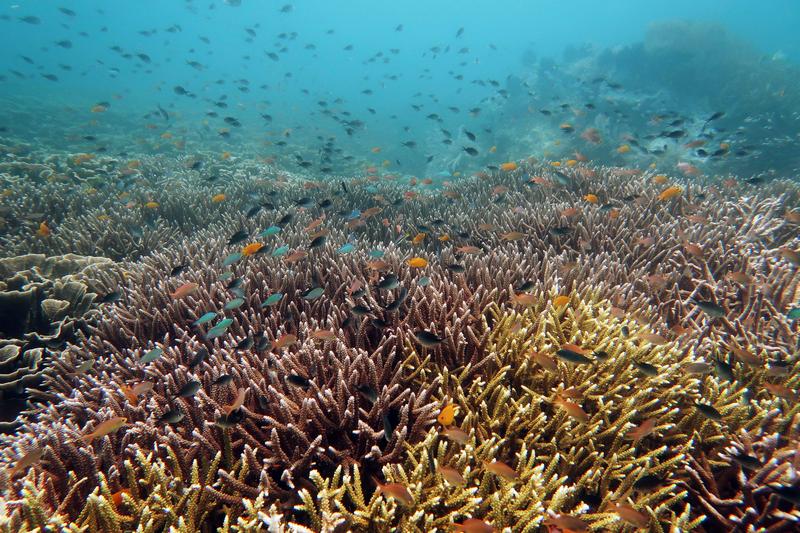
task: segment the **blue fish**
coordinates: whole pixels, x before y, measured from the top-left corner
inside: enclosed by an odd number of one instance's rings
[[[205,338],[209,340],[222,336],[233,322],[233,320],[229,318],[225,318],[213,327],[206,333]]]
[[[348,220],[353,220],[359,218],[361,215],[361,211],[357,209],[355,209],[345,218]]]
[[[239,297],[226,303],[224,307],[225,310],[232,310],[237,308],[244,304],[245,300],[243,298]]]
[[[237,252],[229,255],[223,260],[223,266],[229,266],[235,263],[241,259],[242,257],[242,253]]]
[[[271,226],[259,233],[260,238],[261,237],[266,237],[274,235],[280,232],[281,228],[277,226]]]
[[[140,358],[140,362],[145,364],[156,360],[162,356],[163,352],[162,348],[154,348],[145,354]]]
[[[324,289],[320,287],[315,287],[317,288],[313,288],[303,295],[303,299],[308,300],[314,300],[318,298],[323,295]]]
[[[212,320],[217,316],[217,312],[207,312],[199,318],[192,323],[195,325],[201,325],[211,321]]]
[[[380,258],[384,256],[385,252],[381,250],[377,249],[376,249],[369,251],[368,255],[374,258]]]
[[[289,251],[289,247],[285,245],[275,249],[272,253],[272,257],[278,257],[284,255]]]
[[[275,293],[271,295],[261,304],[261,307],[266,307],[271,306],[276,304],[282,299],[284,295],[281,293]]]
[[[351,243],[346,243],[336,251],[340,254],[346,254],[352,252],[355,248],[355,246]]]

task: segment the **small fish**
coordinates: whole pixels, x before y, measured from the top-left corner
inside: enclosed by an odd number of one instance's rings
[[[590,420],[589,416],[578,404],[564,398],[558,396],[554,399],[554,403],[565,410],[568,415],[581,422],[586,423]]]
[[[726,315],[724,308],[717,304],[710,301],[707,301],[695,299],[693,301],[700,309],[713,318],[720,318]]]
[[[187,398],[192,396],[198,392],[202,386],[200,382],[195,380],[193,380],[188,382],[180,389],[176,395],[176,397]]]
[[[298,340],[296,336],[292,334],[284,334],[277,339],[274,344],[274,348],[279,349],[295,344]]]
[[[430,348],[437,346],[442,343],[445,339],[439,337],[435,334],[429,331],[425,330],[419,330],[414,333],[415,339],[422,345],[425,347]]]
[[[378,396],[375,390],[371,386],[364,384],[357,387],[357,391],[366,399],[374,405],[377,401]]]
[[[660,487],[664,484],[665,479],[656,475],[649,474],[641,477],[634,483],[633,488],[636,490],[643,492],[649,492],[654,490]]]
[[[711,405],[703,403],[695,403],[695,406],[699,412],[707,418],[713,420],[718,421],[722,420],[722,414],[715,408]]]
[[[267,298],[261,305],[261,307],[266,307],[275,305],[280,302],[283,297],[283,293],[274,293]]]
[[[208,356],[208,351],[205,347],[201,347],[195,354],[194,358],[192,360],[189,364],[189,368],[193,368],[197,366],[203,362]]]
[[[720,359],[714,359],[714,366],[717,374],[720,378],[730,382],[736,381],[733,372],[733,368],[726,362]]]
[[[243,254],[239,252],[235,252],[230,254],[223,259],[223,266],[229,266],[235,263],[241,259],[242,259],[243,255]]]
[[[709,374],[713,371],[713,367],[707,363],[701,362],[694,363],[690,363],[686,368],[687,373],[694,374]]]
[[[654,377],[658,375],[658,369],[656,366],[643,362],[634,361],[633,363],[637,370],[643,374],[650,377]]]
[[[302,376],[294,374],[289,374],[286,379],[287,382],[292,385],[300,388],[306,390],[310,388],[311,382],[306,378]]]
[[[730,456],[732,461],[749,470],[756,470],[760,469],[763,465],[757,458],[747,454],[741,454]]]
[[[104,421],[97,426],[95,430],[81,437],[80,440],[84,440],[87,443],[91,443],[94,439],[103,437],[118,430],[127,423],[127,417],[113,417]]]
[[[397,276],[393,274],[389,274],[377,284],[377,288],[383,290],[392,290],[398,287],[400,284],[399,280]]]
[[[226,416],[230,416],[230,414],[238,409],[243,405],[246,398],[247,388],[240,388],[237,393],[237,395],[232,404],[224,407],[223,410]]]
[[[229,245],[233,245],[242,242],[249,236],[249,232],[243,229],[240,229],[235,233],[231,236],[227,243]]]
[[[483,461],[484,467],[487,471],[496,475],[508,481],[514,481],[520,476],[514,469],[505,463],[496,460],[491,462]]]
[[[568,531],[577,532],[589,530],[589,524],[580,519],[563,513],[557,516],[549,516],[541,523],[548,527],[552,526],[559,529],[563,532]]]
[[[683,191],[682,187],[676,186],[670,186],[660,192],[657,198],[660,201],[667,201],[676,197],[680,195]]]
[[[248,257],[256,254],[260,252],[264,248],[264,244],[259,242],[253,242],[246,245],[242,248],[240,256]]]
[[[269,227],[258,234],[261,237],[268,237],[276,234],[280,232],[281,231],[281,227],[277,226],[271,226]]]
[[[626,432],[624,438],[627,440],[632,440],[636,442],[652,434],[655,429],[657,421],[653,418],[648,418],[642,422],[636,427]]]
[[[421,257],[414,257],[406,261],[409,267],[416,268],[423,268],[428,265],[428,261]]]
[[[614,504],[613,511],[626,522],[638,528],[646,528],[650,522],[650,518],[646,515],[638,511],[629,505],[625,504]]]
[[[469,518],[460,523],[454,523],[452,527],[454,532],[475,533],[494,533],[495,528],[481,519],[473,518]]]
[[[225,386],[233,382],[233,376],[232,376],[228,374],[224,374],[215,379],[212,383],[212,385],[217,386]]]
[[[444,466],[439,466],[436,470],[447,482],[453,485],[463,485],[467,482],[460,473],[455,469],[450,467]]]
[[[453,263],[454,264],[450,264],[446,265],[446,268],[451,271],[457,274],[460,274],[466,272],[466,268],[462,265],[461,264]]]
[[[463,430],[457,427],[451,427],[440,430],[440,435],[445,437],[452,441],[462,445],[466,444],[469,437],[469,434]]]
[[[438,423],[446,427],[452,425],[454,421],[456,410],[456,406],[453,404],[446,404],[442,409],[437,417]]]
[[[412,506],[415,502],[413,497],[405,486],[399,483],[392,483],[382,484],[376,480],[374,480],[377,486],[376,493],[381,494],[394,499],[406,506]]]
[[[184,414],[179,410],[174,409],[166,411],[159,419],[159,422],[171,424],[179,423],[184,418]]]
[[[222,336],[226,332],[228,328],[233,322],[233,319],[227,318],[222,320],[217,324],[213,327],[209,329],[205,336],[206,340],[211,340],[218,337]]]
[[[198,326],[204,324],[211,321],[212,321],[215,317],[216,319],[217,313],[212,311],[206,313],[192,323],[196,326]]]
[[[324,294],[324,289],[321,287],[317,287],[310,289],[303,294],[302,298],[309,301],[314,300],[318,298]]]
[[[422,287],[424,287],[430,284],[431,283],[431,279],[426,276],[422,276],[424,277],[420,277],[417,281],[417,284]]]
[[[172,268],[170,272],[170,276],[175,276],[179,275],[185,271],[189,266],[189,265],[190,264],[186,263],[185,264],[181,264],[176,266]]]
[[[558,357],[565,361],[576,364],[588,364],[592,362],[592,360],[582,354],[571,349],[562,348],[557,351],[556,354]]]
[[[9,479],[13,479],[17,474],[26,470],[41,460],[44,454],[44,449],[37,447],[35,447],[30,449],[20,458],[16,461],[13,467],[8,470],[8,475]]]
[[[170,293],[170,296],[174,299],[181,299],[190,295],[197,291],[200,286],[196,283],[192,282],[188,282],[178,287],[174,292]]]
[[[231,310],[236,309],[241,306],[246,302],[243,298],[237,298],[230,301],[224,305],[224,310]]]
[[[118,301],[122,295],[119,291],[112,291],[103,296],[100,300],[100,304],[112,303]]]
[[[161,357],[163,353],[162,349],[157,347],[149,351],[140,358],[140,363],[146,364],[154,361]]]
[[[561,295],[554,298],[552,302],[554,307],[561,307],[565,306],[570,303],[570,297],[566,295]]]

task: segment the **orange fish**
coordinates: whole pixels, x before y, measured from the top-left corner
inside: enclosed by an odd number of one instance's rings
[[[589,421],[589,416],[578,404],[559,396],[555,396],[554,403],[565,410],[569,416],[581,422],[585,423]]]
[[[451,427],[440,430],[440,435],[445,437],[452,441],[462,445],[466,443],[469,437],[468,433],[457,427]]]
[[[538,300],[535,295],[528,293],[516,293],[511,298],[512,302],[516,304],[526,306],[530,306],[535,305]]]
[[[437,417],[437,421],[443,426],[447,427],[453,424],[456,410],[456,406],[453,404],[446,404],[442,409]]]
[[[742,284],[743,285],[749,285],[753,283],[753,278],[744,272],[735,271],[726,273],[725,277],[727,280]]]
[[[43,449],[36,447],[32,448],[19,459],[16,462],[13,467],[8,470],[8,475],[9,479],[13,479],[17,474],[26,470],[43,458],[44,453]]]
[[[221,155],[221,159],[223,160],[227,160],[228,159],[232,156],[231,152],[225,151],[223,151]]]
[[[731,346],[730,349],[734,354],[737,357],[747,364],[751,366],[762,366],[762,360],[757,356],[752,354],[748,351],[741,348],[735,346]]]
[[[146,208],[151,209],[155,209],[159,207],[159,203],[158,203],[154,201],[149,201],[144,204],[145,209]]]
[[[36,232],[40,237],[45,238],[50,236],[51,235],[51,231],[45,221],[42,221],[39,226]]]
[[[192,282],[188,282],[178,287],[173,293],[169,295],[174,299],[180,299],[185,297],[196,292],[199,287],[197,283]]]
[[[308,252],[301,250],[297,250],[285,257],[284,261],[288,264],[291,264],[300,261],[308,256]]]
[[[526,235],[524,233],[516,231],[512,231],[501,235],[501,239],[504,241],[515,241],[523,239]]]
[[[499,476],[508,481],[514,481],[520,476],[512,467],[502,462],[496,460],[491,462],[483,461],[485,469],[489,472]]]
[[[474,518],[469,518],[460,523],[453,523],[453,531],[457,532],[472,533],[492,533],[496,530],[491,525],[480,519]]]
[[[244,256],[251,256],[259,252],[264,246],[264,244],[259,242],[254,242],[248,244],[242,248],[241,253]]]
[[[146,393],[153,389],[155,383],[147,381],[138,383],[131,387],[123,384],[120,388],[123,393],[131,404],[136,405],[138,404],[138,396]]]
[[[620,214],[620,210],[618,208],[614,208],[609,211],[609,218],[614,219],[618,218]]]
[[[376,154],[381,152],[381,147],[377,146],[372,148],[371,147],[371,152]]]
[[[448,234],[443,234],[438,237],[438,240],[442,242],[446,242],[450,240],[450,238]]]
[[[631,148],[628,144],[622,144],[615,150],[620,154],[624,154],[630,152]]]
[[[517,169],[518,167],[516,163],[514,162],[505,162],[507,163],[503,163],[500,165],[500,169],[504,171],[513,171]]]
[[[481,249],[475,246],[471,245],[465,245],[456,249],[456,252],[463,254],[477,254],[481,252]]]
[[[370,217],[374,216],[382,212],[382,208],[380,207],[371,207],[373,208],[369,208],[363,212],[362,211],[361,217],[362,219],[366,219]]]
[[[462,485],[466,483],[466,481],[463,477],[458,471],[453,468],[445,466],[440,466],[435,470],[449,483],[455,485]]]
[[[233,403],[225,407],[224,408],[225,413],[228,417],[233,411],[235,411],[240,408],[243,404],[246,398],[247,388],[240,388],[238,391],[237,396],[234,400]]]
[[[795,391],[785,386],[778,384],[773,384],[765,381],[764,385],[765,389],[774,395],[785,399],[793,401],[797,399],[797,395]]]
[[[220,203],[222,202],[226,199],[226,195],[223,193],[219,193],[211,197],[212,204],[213,203]]]
[[[399,483],[392,483],[382,484],[376,480],[374,480],[377,485],[377,489],[376,492],[395,499],[404,505],[409,506],[413,505],[414,501],[413,497],[405,486]]]
[[[670,186],[663,190],[657,197],[659,201],[666,201],[676,197],[680,195],[683,191],[682,187],[676,186]]]
[[[556,360],[550,356],[541,352],[535,351],[531,353],[531,355],[535,362],[539,364],[544,368],[549,371],[554,372],[558,370],[558,365]]]
[[[686,252],[693,256],[701,259],[704,258],[704,253],[703,249],[699,245],[688,242],[684,243],[684,248]]]
[[[642,422],[636,427],[626,432],[625,437],[626,440],[632,440],[636,442],[652,434],[656,426],[656,419],[652,418],[648,418]]]
[[[574,217],[580,213],[580,210],[576,207],[570,207],[561,211],[560,214],[562,216],[568,218]]]
[[[320,217],[314,220],[305,227],[305,231],[310,232],[318,227],[324,222],[325,218],[324,214],[323,216]]]
[[[426,233],[417,233],[412,240],[412,244],[417,245],[421,243],[426,237]]]
[[[334,331],[322,329],[312,331],[311,336],[312,338],[318,340],[332,340],[336,338],[336,335]]]
[[[553,526],[565,532],[567,530],[575,532],[584,531],[588,531],[589,526],[586,522],[570,515],[562,514],[560,515],[547,517],[542,523],[547,526]]]
[[[127,417],[113,417],[99,424],[95,430],[90,433],[83,436],[79,439],[88,442],[86,443],[91,443],[94,439],[102,437],[118,430],[127,423]]]
[[[706,141],[701,139],[702,140],[697,140],[689,142],[683,145],[686,148],[698,148],[705,145]]]
[[[372,260],[367,262],[366,264],[368,268],[374,270],[379,271],[388,270],[391,265],[383,260],[375,259],[377,260]]]
[[[118,509],[124,502],[123,497],[126,493],[130,497],[130,490],[124,488],[111,494],[111,500],[114,506]]]
[[[614,504],[614,511],[626,522],[638,528],[645,528],[649,525],[650,521],[648,516],[638,511],[631,506],[626,504]]]
[[[493,187],[491,190],[491,194],[497,196],[505,193],[508,192],[509,188],[505,186],[500,185]]]
[[[478,229],[482,231],[492,231],[496,228],[493,224],[485,223],[482,223],[478,224]]]
[[[101,104],[99,104],[92,107],[91,110],[92,113],[101,113],[105,112],[109,108]]]
[[[570,297],[566,295],[561,295],[556,297],[555,297],[552,302],[554,307],[560,307],[565,306],[570,303]]]
[[[652,344],[657,345],[663,345],[667,343],[667,340],[663,337],[657,334],[647,332],[649,333],[644,333],[639,335],[639,339],[640,338]]]
[[[668,180],[667,176],[665,175],[654,175],[652,179],[655,184],[661,185],[665,184]]]
[[[428,261],[421,257],[414,257],[407,260],[408,265],[413,268],[423,268],[428,266]]]
[[[597,204],[599,200],[599,198],[594,194],[589,193],[589,194],[584,195],[584,200],[588,202],[593,204]]]
[[[291,334],[284,334],[275,341],[274,347],[279,349],[296,343],[298,339],[295,335]]]

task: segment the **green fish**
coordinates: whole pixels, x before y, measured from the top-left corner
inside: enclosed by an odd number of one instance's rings
[[[140,359],[140,363],[149,363],[154,361],[161,357],[164,351],[160,348],[155,348],[144,354]]]
[[[223,260],[223,266],[229,266],[235,263],[241,259],[242,257],[242,253],[237,252],[229,255]]]
[[[289,251],[289,247],[285,245],[275,249],[272,253],[272,257],[278,257],[284,255]]]
[[[245,300],[242,298],[237,298],[232,300],[225,304],[224,309],[227,310],[231,310],[235,309],[239,307],[245,303]]]
[[[261,237],[268,237],[276,234],[280,232],[281,228],[277,226],[271,226],[259,233],[260,238]]]
[[[266,307],[271,306],[276,304],[282,299],[284,295],[281,293],[275,293],[271,295],[261,304],[261,307]]]
[[[317,288],[313,288],[303,295],[303,299],[308,300],[314,300],[318,298],[324,294],[324,289],[320,287],[315,287]]]
[[[786,315],[788,319],[793,320],[800,318],[800,307],[795,307],[790,310]]]
[[[720,318],[725,316],[725,310],[719,305],[709,301],[705,301],[694,299],[694,302],[700,309],[713,318]]]
[[[234,320],[227,318],[221,321],[213,327],[206,333],[205,338],[209,340],[222,336]]]
[[[197,326],[200,325],[204,324],[211,321],[212,320],[217,316],[217,312],[207,312],[199,318],[192,323]]]
[[[229,271],[222,273],[219,277],[220,280],[225,281],[229,279],[233,276],[233,272]]]
[[[385,255],[384,251],[376,249],[371,251],[367,254],[371,257],[376,258],[380,258],[384,256]]]

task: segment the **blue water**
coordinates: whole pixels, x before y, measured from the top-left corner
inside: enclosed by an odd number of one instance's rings
[[[800,4],[790,0],[770,2],[767,9],[746,1],[644,3],[635,1],[375,2],[283,2],[244,0],[237,7],[221,1],[144,1],[132,2],[5,2],[1,11],[0,98],[7,102],[0,116],[1,135],[71,151],[91,151],[99,145],[113,153],[122,151],[123,132],[142,150],[164,151],[165,141],[188,140],[187,152],[202,148],[275,158],[287,167],[297,165],[297,154],[314,164],[307,169],[345,172],[372,164],[403,173],[467,170],[459,150],[468,144],[458,137],[462,129],[478,134],[479,159],[469,161],[475,167],[530,155],[560,157],[564,153],[510,141],[532,130],[555,137],[560,123],[574,116],[546,118],[534,112],[559,95],[571,98],[574,109],[582,102],[579,54],[591,50],[595,57],[648,45],[648,29],[667,20],[697,22],[703,42],[674,36],[698,56],[690,73],[679,70],[685,58],[676,53],[674,77],[660,67],[659,74],[683,86],[696,88],[696,93],[671,95],[666,87],[664,104],[701,121],[719,105],[731,106],[731,101],[715,102],[718,92],[733,94],[734,87],[710,87],[706,80],[692,78],[703,64],[715,65],[720,57],[737,55],[740,45],[780,71],[795,68],[800,56],[796,29],[800,24]],[[639,134],[648,117],[660,111],[656,105],[635,103],[642,95],[660,90],[662,85],[642,79],[624,84],[632,117],[611,131],[614,148],[625,131]],[[554,65],[570,65],[570,76],[530,80],[527,92],[515,106],[497,106],[498,90],[510,87],[509,76],[523,80]],[[771,94],[796,90],[766,78],[762,86]],[[326,163],[317,160],[326,140],[334,154]],[[782,124],[776,137],[792,136],[795,124]],[[443,146],[441,128],[453,133],[454,144]],[[111,104],[104,114],[89,112],[96,103]],[[49,128],[43,128],[41,114],[56,118]],[[223,122],[226,115],[238,119],[240,128]],[[766,132],[760,131],[753,143],[765,144]],[[797,108],[784,96],[778,107]],[[725,32],[736,42],[733,46],[718,37]],[[32,15],[40,20],[35,25],[19,20]],[[748,108],[724,111],[747,116]],[[60,5],[76,13],[73,17],[58,10]],[[749,163],[748,172],[768,165]],[[175,94],[178,85],[193,96]],[[598,69],[586,68],[586,76],[596,76]],[[220,128],[230,129],[229,137],[220,137]],[[348,134],[346,121],[357,121]],[[616,66],[624,66],[624,58],[615,58]],[[157,106],[170,114],[166,121]],[[83,135],[98,138],[82,143]],[[467,112],[480,107],[478,117]],[[570,149],[578,144],[564,138]],[[416,147],[400,146],[411,140]]]

